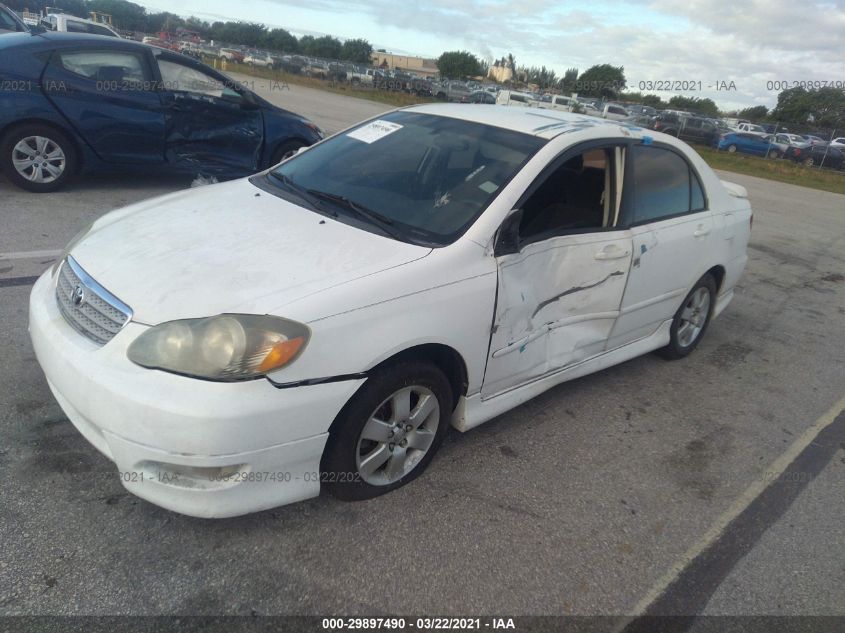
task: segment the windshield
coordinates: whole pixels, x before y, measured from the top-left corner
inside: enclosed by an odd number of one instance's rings
[[[471,225],[498,193],[546,141],[534,136],[468,121],[399,110],[330,139],[283,163],[270,174],[272,183],[314,202],[312,208],[335,215],[340,220],[413,243],[440,246],[452,243]]]

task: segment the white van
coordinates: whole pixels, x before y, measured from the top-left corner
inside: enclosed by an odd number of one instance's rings
[[[536,100],[532,94],[507,90],[502,90],[497,94],[496,101],[496,105],[520,105],[525,107],[538,105],[537,104]]]
[[[85,33],[120,38],[119,34],[108,26],[104,24],[66,14],[49,14],[41,19],[41,26],[49,30],[62,32]]]

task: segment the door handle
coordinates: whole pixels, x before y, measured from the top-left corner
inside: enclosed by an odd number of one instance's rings
[[[625,258],[631,255],[629,251],[620,249],[615,246],[607,247],[601,251],[595,253],[594,258],[597,260],[611,260]]]
[[[708,235],[710,232],[710,228],[703,225],[699,225],[698,229],[693,233],[694,237],[702,237]]]

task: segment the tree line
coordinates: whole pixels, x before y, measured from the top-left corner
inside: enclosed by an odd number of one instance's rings
[[[833,87],[809,88],[798,86],[779,92],[777,105],[771,110],[762,105],[731,112],[722,112],[712,99],[679,95],[663,100],[659,95],[625,91],[624,67],[607,64],[595,65],[581,72],[576,68],[568,68],[562,76],[545,66],[519,67],[511,54],[495,62],[499,65],[507,65],[514,69],[514,78],[511,84],[533,84],[543,91],[554,91],[566,94],[576,93],[580,96],[637,103],[659,109],[678,109],[712,117],[731,115],[757,122],[771,122],[845,130],[845,90]],[[484,65],[474,54],[464,51],[444,52],[437,61],[441,76],[451,79],[462,79],[487,76]]]
[[[6,0],[6,4],[18,12],[25,9],[40,11],[49,6],[78,17],[89,18],[90,12],[95,11],[111,15],[114,26],[120,30],[145,33],[172,32],[181,27],[198,33],[202,39],[293,54],[341,60],[364,64],[370,63],[373,47],[366,39],[354,39],[343,41],[331,36],[316,37],[308,35],[298,38],[283,28],[270,28],[258,23],[223,21],[208,22],[192,16],[185,18],[169,12],[148,12],[144,7],[126,0],[42,0]]]

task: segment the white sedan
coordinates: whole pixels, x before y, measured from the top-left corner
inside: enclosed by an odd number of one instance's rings
[[[206,517],[234,516],[312,497],[324,487],[343,499],[366,499],[394,489],[419,476],[432,459],[450,425],[464,432],[561,383],[658,349],[669,358],[683,358],[698,345],[711,319],[727,307],[745,265],[752,214],[744,188],[721,181],[691,148],[673,137],[591,117],[540,109],[436,104],[397,110],[328,138],[273,168],[246,179],[171,194],[109,213],[75,238],[60,261],[34,284],[30,305],[30,330],[35,351],[56,399],[78,430],[116,465],[125,488],[152,502],[185,514]]]

